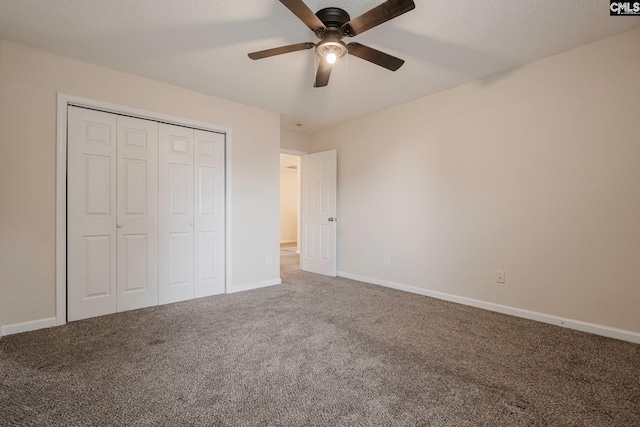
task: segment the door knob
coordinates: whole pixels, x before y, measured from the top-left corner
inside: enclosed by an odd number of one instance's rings
[[[329,217],[328,220],[330,222],[336,222],[338,219],[335,217]]]

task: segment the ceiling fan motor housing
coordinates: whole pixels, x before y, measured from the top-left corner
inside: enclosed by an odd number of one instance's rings
[[[349,15],[345,10],[335,7],[330,7],[319,10],[316,15],[323,23],[327,28],[334,27],[339,29],[340,28],[351,19]]]
[[[322,21],[326,28],[321,32],[316,34],[321,40],[317,45],[316,50],[316,54],[323,58],[332,53],[336,55],[336,58],[341,58],[348,52],[348,48],[342,40],[345,36],[342,31],[341,27],[346,23],[350,21],[350,17],[348,13],[342,9],[334,7],[330,7],[319,10],[315,15]]]

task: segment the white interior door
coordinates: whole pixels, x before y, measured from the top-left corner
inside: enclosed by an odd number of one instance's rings
[[[336,149],[302,156],[302,172],[301,247],[301,254],[300,261],[302,270],[334,277],[336,276],[336,235],[337,153]]]
[[[117,311],[122,311],[158,305],[158,123],[151,121],[122,116],[117,116],[117,183],[118,187],[117,204]]]
[[[194,240],[195,244],[194,253],[194,297],[201,297],[224,293],[225,289],[225,142],[225,134],[194,130],[195,142],[195,166],[194,194],[195,200],[194,225],[195,231]]]
[[[159,213],[159,242],[160,278],[159,299],[160,305],[194,298],[193,270],[194,266],[194,226],[193,197],[194,129],[165,124],[159,124],[159,131],[159,178]]]
[[[117,307],[116,284],[116,247],[116,115],[69,106],[68,115],[67,241],[67,282],[68,320],[72,321],[116,312]]]

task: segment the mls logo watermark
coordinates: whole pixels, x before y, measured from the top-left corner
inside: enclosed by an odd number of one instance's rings
[[[610,0],[610,16],[640,15],[640,1],[618,1]]]

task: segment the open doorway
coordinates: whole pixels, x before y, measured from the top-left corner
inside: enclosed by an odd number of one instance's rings
[[[281,262],[299,268],[299,258],[300,248],[299,244],[300,230],[300,217],[299,213],[300,201],[300,170],[301,156],[282,153],[280,155],[280,236]]]

